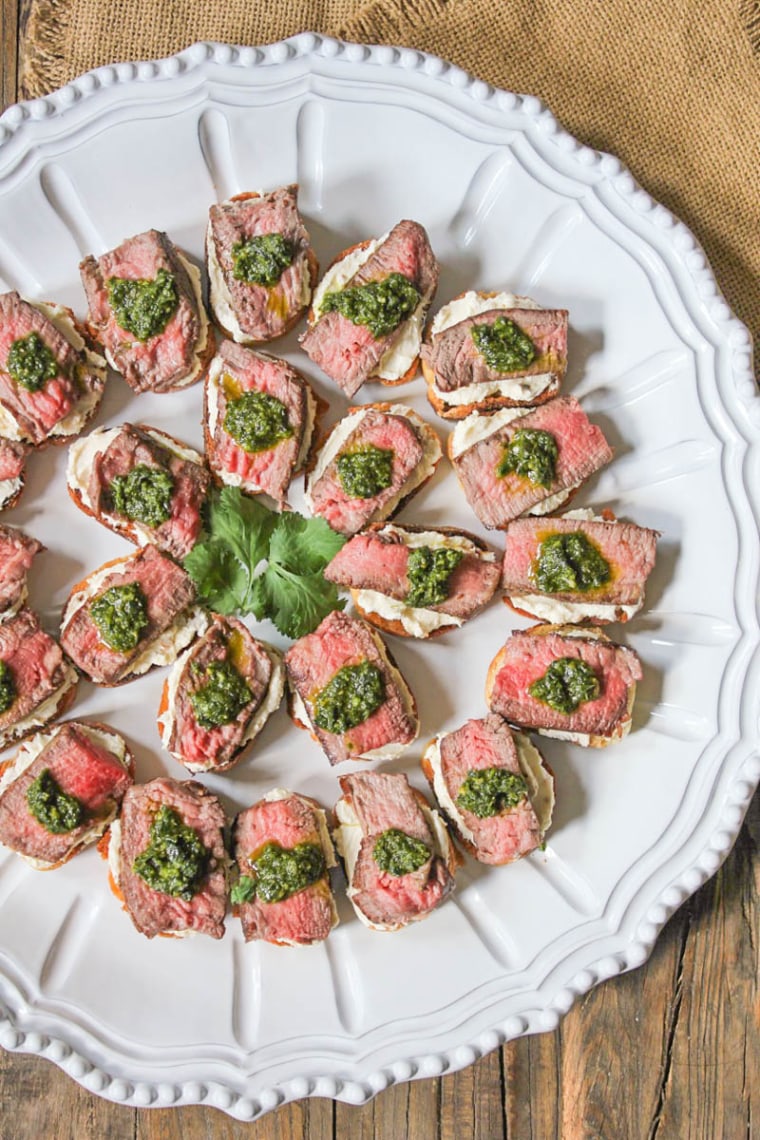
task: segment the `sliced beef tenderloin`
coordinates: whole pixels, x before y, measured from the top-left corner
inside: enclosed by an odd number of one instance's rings
[[[275,651],[253,637],[245,625],[237,619],[217,615],[202,637],[177,661],[166,683],[159,718],[159,727],[164,745],[174,757],[192,771],[227,769],[237,760],[279,702],[282,692],[282,666]],[[231,720],[215,724],[209,722],[225,714],[221,706],[211,718],[202,712],[200,724],[193,698],[213,681],[213,674],[222,667],[229,669],[245,686],[231,708],[236,709]]]
[[[378,369],[385,354],[399,339],[406,325],[406,319],[388,334],[375,337],[366,325],[356,324],[336,310],[317,314],[317,320],[301,339],[302,346],[312,360],[351,397]],[[434,296],[438,281],[438,264],[430,246],[426,231],[418,222],[403,220],[397,224],[352,277],[339,289],[356,287],[382,281],[394,273],[401,274],[417,289],[424,313]]]
[[[345,859],[350,899],[360,918],[370,926],[383,930],[394,930],[425,917],[447,897],[454,887],[453,868],[455,862],[442,822],[437,834],[430,825],[434,816],[423,797],[412,789],[403,773],[368,772],[339,777],[343,796],[335,810],[339,825],[336,837],[338,847]],[[379,850],[376,846],[388,832],[395,832],[427,848],[429,856],[413,870],[402,873],[393,873],[378,863]],[[361,837],[359,842],[351,835],[358,830]]]
[[[567,363],[567,342],[568,314],[566,310],[548,310],[525,308],[497,308],[465,319],[433,335],[431,344],[422,346],[423,358],[433,370],[436,387],[443,392],[450,392],[475,384],[490,383],[547,373],[560,378],[564,375]],[[502,371],[489,365],[473,337],[473,329],[477,327],[492,327],[499,319],[511,322],[532,341],[535,352],[534,360],[526,367]]]
[[[200,456],[169,436],[147,425],[127,423],[116,429],[101,429],[71,447],[67,477],[70,493],[75,503],[102,523],[136,544],[152,543],[179,560],[183,559],[198,541],[203,527],[202,510],[210,487],[211,477]],[[117,486],[125,486],[125,481],[137,467],[139,477],[150,478],[145,468],[168,475],[171,484],[166,503],[168,515],[163,521],[153,523],[151,514],[134,507],[119,510],[114,494],[114,480],[118,480]]]
[[[624,735],[630,727],[632,702],[636,683],[643,676],[639,659],[631,649],[612,643],[599,630],[557,626],[538,626],[528,630],[514,632],[489,667],[486,695],[490,709],[516,726],[547,734],[570,738],[578,743],[599,746]],[[573,679],[563,677],[564,672],[555,662],[583,662],[583,676],[591,678],[591,685],[586,690]],[[547,701],[547,675],[559,677],[561,703],[567,705],[568,712]],[[539,682],[539,695],[528,691]]]
[[[96,259],[91,254],[81,262],[80,271],[89,307],[89,319],[93,334],[103,345],[110,363],[138,393],[145,391],[166,392],[183,386],[200,377],[201,363],[208,336],[207,320],[186,263],[164,231],[150,230],[126,240],[119,246]],[[136,332],[122,327],[110,299],[109,285],[114,279],[143,282],[158,292],[166,274],[172,279],[176,290],[176,304],[170,313],[168,304],[164,312],[165,321],[155,334],[143,336],[141,325]]]
[[[63,421],[86,403],[92,405],[88,412],[93,412],[104,387],[104,374],[91,367],[84,347],[76,348],[47,313],[59,312],[65,319],[58,323],[72,327],[71,336],[82,343],[69,312],[56,306],[35,305],[23,299],[15,291],[0,295],[0,413],[5,412],[15,426],[15,431],[9,432],[34,445],[39,445],[56,435]]]
[[[630,523],[601,518],[563,517],[559,518],[526,518],[515,520],[507,526],[502,576],[503,587],[515,607],[542,617],[557,611],[556,603],[568,603],[558,611],[568,620],[575,620],[573,607],[581,604],[594,611],[588,615],[596,622],[627,619],[642,606],[646,581],[654,566],[658,532]],[[552,590],[545,588],[544,581],[563,582],[566,588]],[[594,560],[590,570],[584,570],[584,560],[590,553]],[[551,607],[544,605],[543,598],[550,599]]]
[[[397,755],[416,738],[419,727],[414,700],[399,672],[392,666],[382,641],[365,623],[335,610],[310,634],[297,641],[286,654],[285,663],[290,685],[296,697],[294,712],[296,719],[307,721],[332,764],[348,759],[365,759],[383,755]],[[364,720],[352,724],[343,732],[332,732],[317,723],[320,696],[344,667],[366,665],[379,672],[382,682],[381,701]]]
[[[412,585],[408,575],[411,549],[452,549],[461,553],[461,559],[453,569],[446,585],[448,595],[444,601],[427,605],[422,608],[453,618],[459,626],[490,601],[499,583],[499,569],[495,557],[485,544],[464,532],[446,526],[430,532],[421,527],[400,527],[391,525],[382,527],[377,526],[350,539],[324,570],[327,579],[354,592],[354,604],[358,604],[367,620],[390,630],[391,609],[382,608],[386,618],[373,609],[373,593],[400,603],[393,626],[393,633],[404,633],[404,610],[420,608],[408,600]]]
[[[324,811],[311,799],[279,789],[239,814],[235,821],[232,840],[233,852],[241,878],[241,885],[250,884],[256,893],[238,906],[245,941],[262,940],[278,944],[307,945],[325,940],[338,921],[327,869],[335,864],[335,857],[324,819]],[[300,860],[308,869],[302,877],[310,880],[322,866],[322,873],[300,888],[279,898],[271,898],[277,887],[276,881],[268,881],[264,892],[256,890],[257,880],[255,862],[270,845],[285,852],[302,849],[289,857],[292,861]]]
[[[128,557],[117,561],[110,570],[108,564],[92,574],[72,592],[64,610],[61,643],[67,655],[81,671],[96,683],[112,685],[134,676],[135,663],[158,638],[181,620],[195,598],[195,589],[189,575],[179,566],[155,547],[147,546]],[[138,641],[128,650],[121,651],[106,644],[91,611],[92,604],[109,589],[133,584],[137,587],[145,607],[147,624],[140,628]],[[162,663],[169,663],[186,644],[186,642],[167,647]]]
[[[29,447],[19,441],[7,439],[0,436],[0,511],[14,507],[23,491],[25,475],[24,470]]]
[[[316,401],[307,383],[297,370],[283,360],[224,340],[210,365],[205,384],[205,429],[207,454],[212,471],[224,483],[237,486],[249,494],[265,493],[281,505],[285,502],[292,476],[303,466],[310,442],[316,408]],[[246,406],[252,399],[250,393],[267,397],[279,437],[274,444],[261,446],[257,441],[257,430],[247,441],[239,425],[257,426],[259,413],[255,406],[246,411]],[[267,427],[267,408],[260,422]]]
[[[406,498],[420,488],[434,471],[441,454],[438,439],[426,423],[403,405],[380,404],[352,410],[334,426],[318,454],[315,465],[307,481],[306,500],[312,512],[324,518],[335,531],[351,536],[369,523],[391,517]],[[346,490],[341,479],[340,466],[343,457],[370,449],[391,455],[390,482],[375,494],[363,498],[350,486]]]
[[[77,679],[74,669],[65,662],[61,649],[56,641],[41,629],[37,617],[31,610],[24,608],[10,620],[0,625],[0,708],[5,708],[0,714],[0,751],[12,741],[27,735],[36,728],[48,723],[60,714],[73,697]]]
[[[441,806],[450,817],[463,841],[480,862],[499,866],[530,853],[542,843],[545,826],[534,805],[532,793],[535,775],[521,760],[519,749],[531,748],[540,766],[540,757],[525,736],[514,737],[508,725],[501,717],[492,714],[482,719],[471,719],[453,732],[442,734],[428,749],[423,760],[423,767]],[[466,780],[474,773],[503,770],[518,780],[502,785],[502,792],[493,794],[493,802],[489,804],[487,795],[478,796],[478,813],[457,802]],[[548,773],[544,773],[545,782],[552,782]],[[513,797],[506,794],[514,790]]]
[[[70,722],[31,738],[11,761],[11,767],[0,784],[0,843],[20,854],[43,865],[57,865],[85,845],[95,841],[115,815],[132,778],[129,768],[131,759],[122,740],[104,727]],[[72,818],[73,827],[65,831],[50,830],[50,822],[33,810],[35,801],[33,785],[40,781],[46,790],[51,779],[61,792],[77,801],[80,807]],[[121,744],[122,760],[110,749]]]
[[[26,578],[35,556],[45,548],[41,543],[18,528],[0,525],[0,622],[12,616],[17,612],[27,595]]]
[[[219,799],[196,781],[179,782],[168,778],[158,778],[144,785],[134,785],[125,793],[118,832],[118,886],[129,914],[137,930],[150,938],[160,934],[179,935],[193,930],[218,939],[223,936],[227,894],[226,853],[223,836],[225,815]],[[206,851],[199,878],[187,887],[188,898],[153,888],[135,868],[135,863],[152,843],[151,830],[162,808],[168,809],[188,828],[195,833]],[[165,858],[171,859],[171,844]]]
[[[316,258],[311,248],[309,236],[297,207],[297,185],[290,185],[265,194],[243,194],[210,207],[206,242],[211,306],[218,324],[238,343],[251,344],[269,341],[286,333],[298,320],[308,306],[317,272]],[[285,242],[292,259],[270,285],[247,280],[245,272],[236,266],[236,256],[251,239],[277,234]]]
[[[528,513],[541,513],[541,505],[559,498],[564,501],[577,486],[612,459],[612,452],[600,428],[590,422],[577,400],[572,397],[558,397],[527,413],[511,419],[512,411],[498,412],[490,417],[470,417],[459,424],[450,438],[450,453],[455,470],[471,506],[478,518],[489,528],[504,528],[511,520]],[[526,433],[543,432],[552,437],[556,445],[556,463],[553,477],[544,484],[513,470],[502,475],[497,472],[505,459],[508,446],[518,432]],[[470,445],[466,441],[480,428],[489,433]]]

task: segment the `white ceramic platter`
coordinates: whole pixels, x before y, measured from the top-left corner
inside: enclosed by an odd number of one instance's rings
[[[578,995],[603,979],[644,962],[667,916],[717,868],[732,844],[758,777],[758,532],[750,488],[760,486],[757,402],[748,332],[732,317],[692,235],[638,187],[617,160],[576,144],[536,99],[499,92],[438,60],[413,51],[345,45],[308,34],[262,49],[199,45],[163,62],[101,68],[42,100],[11,108],[0,119],[0,286],[85,309],[77,261],[154,226],[200,258],[208,204],[237,191],[300,182],[302,208],[323,266],[341,249],[408,216],[424,223],[442,265],[439,303],[466,288],[508,288],[570,311],[568,392],[576,395],[616,448],[615,461],[577,499],[663,532],[645,613],[617,633],[642,656],[645,673],[630,737],[602,754],[551,741],[544,750],[556,773],[558,806],[547,849],[511,867],[487,870],[467,860],[454,898],[426,921],[393,935],[367,932],[341,901],[342,924],[323,946],[297,950],[244,943],[233,920],[223,941],[143,939],[108,891],[104,863],[90,850],[57,873],[42,875],[8,854],[0,856],[0,1045],[45,1055],[93,1092],[133,1105],[208,1103],[247,1120],[288,1099],[314,1094],[360,1103],[392,1082],[459,1068],[510,1037],[553,1028]],[[400,765],[423,787],[417,764],[426,738],[482,714],[486,667],[516,621],[497,600],[470,625],[428,645],[393,639],[394,652],[419,701],[422,738]],[[31,600],[53,632],[71,584],[128,545],[76,511],[64,492],[65,451],[52,449],[30,460],[27,493],[5,520],[26,527],[49,547],[31,576]],[[205,778],[233,813],[279,783],[334,803],[338,779],[319,749],[279,712],[252,758],[227,776]],[[159,747],[154,721],[162,675],[112,691],[83,684],[72,713],[109,721],[127,735],[137,755],[139,779],[184,773]],[[143,419],[199,446],[201,391],[137,397],[112,377],[98,423]],[[402,518],[475,526],[451,469],[444,466]],[[298,350],[295,334],[276,348],[312,376],[337,417],[345,404]],[[438,424],[416,383],[393,392]],[[382,399],[388,392],[369,385],[362,399]]]

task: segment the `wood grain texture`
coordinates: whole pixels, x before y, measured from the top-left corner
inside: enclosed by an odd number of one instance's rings
[[[81,1140],[453,1140],[751,1140],[760,1133],[760,991],[758,984],[758,941],[760,937],[760,796],[756,796],[735,848],[722,869],[667,924],[646,967],[597,987],[573,1008],[556,1032],[514,1042],[457,1074],[390,1088],[362,1108],[317,1099],[284,1106],[253,1124],[243,1124],[207,1107],[137,1110],[115,1106],[85,1091],[48,1061],[0,1051],[0,1140],[39,1140],[39,1136]],[[4,106],[16,98],[17,28],[24,34],[24,9],[13,0],[0,0],[0,100]]]

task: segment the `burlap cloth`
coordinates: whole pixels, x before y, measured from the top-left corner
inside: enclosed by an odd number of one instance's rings
[[[497,86],[543,98],[570,133],[593,146],[616,154],[648,190],[687,223],[703,245],[731,307],[758,337],[760,324],[760,0],[408,0],[289,0],[275,4],[256,0],[26,0],[27,23],[21,46],[21,86],[26,97],[43,94],[93,66],[116,61],[161,57],[203,38],[241,44],[266,43],[307,29],[353,40],[411,46],[438,54]]]

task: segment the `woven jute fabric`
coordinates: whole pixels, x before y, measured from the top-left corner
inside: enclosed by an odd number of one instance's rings
[[[29,0],[21,63],[22,92],[29,97],[45,93],[91,67],[115,61],[160,57],[204,38],[239,44],[264,44],[307,29],[363,42],[409,46],[435,53],[495,85],[542,98],[569,131],[592,146],[615,153],[649,192],[687,223],[703,245],[730,306],[758,337],[760,318],[760,0],[456,0],[295,0],[279,5],[260,0],[228,0],[223,4],[186,0]]]

